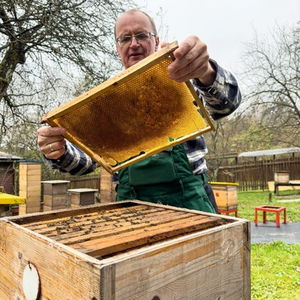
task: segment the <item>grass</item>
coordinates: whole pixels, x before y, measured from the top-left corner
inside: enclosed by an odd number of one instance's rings
[[[280,241],[276,241],[268,244],[255,244],[251,246],[251,299],[268,300],[293,300],[300,299],[300,244],[286,244]]]
[[[284,206],[287,210],[287,222],[300,222],[300,194],[295,195],[291,195],[291,193],[281,193],[284,195],[276,196],[272,193],[272,200],[273,201],[269,202],[269,191],[242,191],[238,193],[238,217],[248,219],[252,221],[254,220],[254,206],[267,205]],[[268,213],[267,221],[275,221],[275,213]],[[298,202],[292,202],[293,199],[298,199]],[[262,216],[259,214],[259,220],[262,221]],[[283,200],[284,201],[289,200],[291,202],[279,202]]]
[[[287,244],[280,241],[261,244],[251,244],[251,299],[266,300],[300,300],[300,244]],[[276,196],[272,192],[271,202],[269,201],[270,197],[269,191],[247,191],[243,192],[238,192],[238,217],[254,221],[254,206],[267,205],[283,206],[287,208],[287,216],[288,222],[300,222],[300,201],[295,202],[290,200],[296,199],[300,200],[300,194],[292,196],[292,192],[281,192],[281,196]],[[268,213],[268,221],[275,221],[275,213]],[[262,214],[260,211],[259,221],[262,221]],[[289,200],[289,202],[279,202],[283,200]]]

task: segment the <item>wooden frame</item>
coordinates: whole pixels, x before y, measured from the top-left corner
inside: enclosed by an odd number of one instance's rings
[[[80,148],[111,173],[115,172],[122,168],[144,159],[149,156],[193,138],[215,128],[213,123],[190,82],[178,83],[168,78],[168,74],[166,68],[154,75],[149,75],[150,70],[162,63],[168,64],[172,62],[172,53],[179,45],[175,42],[158,51],[96,87],[74,99],[49,112],[41,118],[51,126],[65,127],[67,131],[65,137]],[[157,90],[157,97],[161,97],[159,104],[171,107],[171,102],[167,102],[159,92],[158,87],[162,90],[168,87],[172,87],[171,91],[180,95],[179,99],[184,111],[169,121],[163,122],[163,118],[172,114],[161,112],[162,118],[157,130],[148,138],[151,127],[147,128],[147,123],[140,122],[138,126],[134,124],[128,130],[124,129],[112,130],[111,127],[114,122],[111,115],[106,122],[103,115],[91,108],[104,103],[109,103],[107,107],[116,107],[111,102],[120,96],[116,93],[122,86],[127,85],[125,96],[136,97],[132,95],[138,82],[142,77],[146,84],[140,88],[147,86],[147,91]],[[78,127],[84,127],[88,119],[94,116],[96,121],[91,123],[91,130],[103,133],[99,140],[95,137],[88,141],[85,133],[79,133]],[[106,131],[110,142],[116,134],[116,140],[123,140],[127,147],[107,146],[103,136]],[[81,112],[84,116],[82,122],[78,123],[77,128],[70,124]],[[152,127],[157,117],[154,112],[151,118],[145,113],[144,115],[151,119]],[[151,81],[147,81],[147,76],[155,80],[155,84],[151,85]],[[102,122],[99,128],[95,130],[95,124]],[[137,132],[142,137],[140,140],[135,138]],[[152,105],[151,101],[142,100],[148,105]],[[83,112],[82,108],[86,109],[89,114]],[[179,118],[176,126],[172,124],[177,122],[175,118]],[[133,100],[132,107],[137,105]],[[199,106],[196,107],[194,101]],[[119,123],[123,124],[121,119]],[[147,129],[143,136],[145,128]]]

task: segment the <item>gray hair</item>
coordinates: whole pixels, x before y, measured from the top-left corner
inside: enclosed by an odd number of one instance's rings
[[[155,23],[152,17],[151,17],[145,12],[139,9],[131,9],[129,10],[124,12],[122,15],[127,14],[132,14],[138,12],[143,14],[147,17],[151,24],[153,31],[154,34],[157,35],[157,31]],[[119,18],[118,18],[115,23],[114,30],[114,35],[116,39],[116,25]]]

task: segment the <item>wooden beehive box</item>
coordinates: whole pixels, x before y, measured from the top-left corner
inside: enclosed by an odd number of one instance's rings
[[[225,210],[236,209],[238,204],[237,201],[237,189],[238,183],[222,182],[211,182],[211,187],[212,187],[216,202],[218,209]]]
[[[24,270],[35,268],[39,274],[40,286],[40,299],[121,300],[153,300],[184,299],[188,300],[211,299],[250,299],[250,253],[249,221],[230,217],[147,203],[139,201],[125,201],[116,203],[102,204],[76,209],[69,209],[15,217],[8,217],[0,220],[0,300],[25,299],[22,284],[25,275]]]
[[[274,173],[274,181],[277,183],[289,183],[289,173],[286,171],[279,171]]]
[[[33,162],[21,162],[19,165],[19,196],[26,198],[26,204],[21,204],[19,207],[19,214],[23,215],[27,213],[41,212],[41,176],[42,172],[41,167],[41,163]]]
[[[95,195],[98,190],[99,189],[83,188],[78,188],[76,189],[69,189],[68,192],[70,196],[70,199],[71,207],[77,207],[85,205],[90,205],[95,204],[96,195]]]
[[[58,209],[62,209],[70,207],[70,200],[68,194],[68,186],[70,182],[71,181],[63,180],[49,180],[47,181],[42,181],[43,187],[43,210],[46,211],[54,210]]]

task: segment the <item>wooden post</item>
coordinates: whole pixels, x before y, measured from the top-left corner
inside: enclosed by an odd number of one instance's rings
[[[112,181],[112,175],[107,171],[103,168],[101,168],[100,181],[100,202],[102,203],[107,202],[111,202],[115,201],[116,195],[115,191],[115,187]]]
[[[19,167],[19,196],[26,198],[26,204],[21,204],[19,207],[19,214],[22,215],[27,213],[40,212],[41,210],[41,163],[35,162],[20,162]]]

